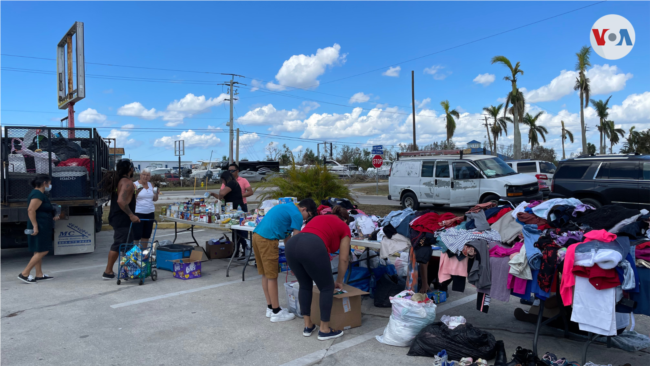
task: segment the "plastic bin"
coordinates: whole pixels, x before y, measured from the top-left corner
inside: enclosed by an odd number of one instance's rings
[[[52,198],[89,197],[88,188],[88,172],[85,167],[73,166],[68,167],[54,167],[52,171],[52,189],[51,194]]]
[[[173,260],[176,260],[185,258],[189,258],[194,247],[189,245],[175,244],[165,246],[159,246],[157,249],[157,268],[170,271],[173,271]]]

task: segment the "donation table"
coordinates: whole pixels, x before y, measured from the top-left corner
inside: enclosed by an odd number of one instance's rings
[[[235,260],[240,261],[244,261],[242,275],[242,281],[245,281],[245,271],[247,266],[250,261],[253,254],[252,244],[247,256],[244,250],[244,256],[238,257],[237,256],[240,235],[238,231],[242,231],[246,232],[248,236],[255,230],[255,227],[247,226],[233,225],[229,227],[232,231],[232,239],[235,244],[235,249],[229,263],[227,270],[227,277],[229,277],[229,271],[234,259]],[[351,239],[351,247],[355,246],[364,248],[364,252],[367,252],[371,249],[378,253],[379,253],[382,244],[378,241]],[[379,256],[379,254],[370,256],[369,253],[365,258],[368,262],[368,268],[370,268],[370,259]],[[434,249],[431,256],[440,257],[442,251]],[[351,271],[348,271],[348,275],[345,282],[348,283]]]
[[[190,225],[190,227],[182,230],[181,232],[190,231],[193,242],[179,243],[180,244],[193,244],[197,246],[202,249],[207,257],[207,253],[205,250],[196,240],[194,236],[194,227],[196,226],[209,228],[219,230],[230,230],[231,225],[226,225],[215,223],[209,223],[194,221],[187,220],[175,218],[159,215],[160,222],[174,222],[174,238],[173,243],[176,244],[177,237],[178,233],[178,223]]]

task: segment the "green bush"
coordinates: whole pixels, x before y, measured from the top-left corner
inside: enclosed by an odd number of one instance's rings
[[[319,204],[321,200],[331,197],[342,198],[346,198],[353,202],[350,191],[336,175],[328,171],[327,167],[317,164],[307,168],[303,167],[297,167],[294,163],[282,176],[275,176],[260,186],[274,188],[266,191],[259,197],[261,201],[268,199],[277,199],[283,197],[296,197],[300,200],[307,198],[311,198]]]

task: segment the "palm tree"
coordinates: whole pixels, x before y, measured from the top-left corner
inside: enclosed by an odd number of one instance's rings
[[[504,104],[500,104],[497,106],[484,107],[483,109],[488,115],[494,119],[494,124],[492,128],[498,124],[498,116]],[[497,152],[496,137],[495,135],[494,143],[494,147],[493,151],[495,156],[497,155],[496,150]],[[503,122],[503,127],[505,130],[507,136],[507,128],[506,130],[507,125]],[[489,139],[489,135],[488,133],[488,137]],[[500,135],[501,131],[499,134]]]
[[[588,151],[584,115],[584,108],[588,106],[590,89],[589,80],[586,76],[586,69],[591,66],[589,57],[590,57],[591,48],[588,46],[583,46],[579,52],[576,55],[578,59],[576,66],[576,70],[579,71],[579,75],[576,79],[576,83],[573,89],[579,91],[580,99],[580,115],[582,139],[582,151]]]
[[[537,124],[538,119],[544,112],[542,111],[533,116],[528,113],[525,114],[523,121],[523,123],[529,127],[529,141],[531,145],[531,154],[534,150],[534,146],[539,145],[539,137],[540,135],[545,143],[545,136],[548,132],[545,127]]]
[[[440,103],[443,108],[445,112],[446,125],[447,139],[448,144],[451,139],[455,131],[456,127],[456,121],[453,117],[460,118],[460,113],[455,110],[450,110],[449,100],[445,100]]]
[[[620,137],[624,137],[625,131],[621,128],[616,128],[615,125],[614,121],[605,121],[605,124],[608,137],[610,141],[610,154],[613,154],[613,146],[614,144],[618,144],[620,141]]]
[[[611,98],[611,95],[606,101],[598,100],[591,99],[592,106],[593,106],[600,120],[600,125],[598,129],[600,132],[600,153],[605,155],[606,151],[605,134],[607,130],[608,126],[606,126],[605,122],[608,116],[608,108],[609,110],[608,104]]]
[[[512,90],[508,95],[506,102],[505,109],[507,112],[509,103],[513,103],[513,106],[519,106],[522,99],[519,97],[523,95],[517,87],[517,75],[519,74],[523,75],[525,73],[520,68],[520,62],[517,62],[513,68],[512,64],[509,59],[503,56],[495,56],[492,60],[492,64],[499,63],[504,65],[509,68],[511,75],[504,77],[504,80],[512,82]],[[514,142],[514,150],[513,154],[515,159],[519,159],[521,155],[521,136],[519,128],[519,124],[520,120],[519,116],[519,108],[513,108]],[[505,117],[505,110],[504,115]]]
[[[562,150],[562,159],[566,159],[565,154],[565,148],[564,143],[567,138],[569,139],[572,144],[574,141],[574,137],[572,133],[572,132],[565,128],[565,126],[564,121],[561,121],[561,130]]]
[[[502,117],[498,119],[496,123],[491,126],[491,130],[494,140],[495,151],[494,155],[498,157],[498,153],[496,151],[498,147],[497,143],[498,139],[501,135],[505,133],[507,137],[507,122],[512,120],[508,117]]]
[[[632,126],[629,131],[629,134],[626,140],[627,140],[622,150],[620,151],[623,153],[635,153],[637,149],[640,136],[640,133],[637,131],[635,131],[635,126]]]

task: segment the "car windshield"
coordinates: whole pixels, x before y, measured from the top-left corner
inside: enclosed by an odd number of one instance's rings
[[[490,159],[477,160],[473,162],[483,171],[487,178],[493,178],[513,175],[518,174],[502,160],[498,158],[492,158]]]

